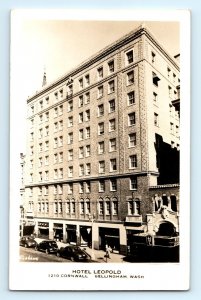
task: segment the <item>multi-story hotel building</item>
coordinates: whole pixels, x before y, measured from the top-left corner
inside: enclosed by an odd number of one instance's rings
[[[25,214],[28,219],[34,218],[36,235],[48,238],[58,238],[70,243],[91,243],[92,235],[95,248],[104,249],[106,243],[124,254],[133,236],[139,233],[143,236],[178,235],[179,184],[179,123],[178,100],[179,72],[178,61],[169,55],[144,26],[141,26],[99,52],[51,84],[46,84],[45,79],[42,89],[27,100],[28,111],[27,126],[27,148],[25,170]]]

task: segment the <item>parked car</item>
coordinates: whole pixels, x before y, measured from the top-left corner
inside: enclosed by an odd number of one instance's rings
[[[56,242],[52,240],[43,240],[43,241],[37,244],[35,248],[35,249],[39,251],[43,251],[48,254],[51,253],[56,253],[58,250],[58,246]]]
[[[87,255],[87,253],[80,248],[81,247],[70,245],[72,246],[61,247],[57,252],[57,256],[60,256],[64,258],[70,259],[72,261],[85,261],[89,259],[89,255]]]
[[[19,242],[20,246],[23,246],[27,248],[27,247],[31,248],[29,247],[36,247],[37,244],[33,237],[28,236],[24,236],[22,237],[21,237]]]

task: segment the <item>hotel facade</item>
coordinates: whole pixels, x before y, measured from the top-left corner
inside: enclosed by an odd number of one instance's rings
[[[94,249],[105,249],[106,243],[118,252],[125,254],[137,238],[145,238],[147,243],[158,244],[165,238],[173,243],[178,243],[179,231],[179,111],[179,64],[156,40],[146,27],[141,26],[102,50],[51,84],[46,84],[45,74],[42,89],[27,99],[28,116],[27,121],[27,146],[24,169],[23,209],[26,221],[25,227],[32,226],[35,234],[39,237],[62,240],[69,243],[93,245]]]

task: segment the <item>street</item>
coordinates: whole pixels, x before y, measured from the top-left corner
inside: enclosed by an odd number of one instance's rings
[[[69,263],[72,261],[59,257],[57,257],[56,254],[47,254],[43,252],[37,251],[33,248],[30,248],[20,247],[20,261],[23,262],[64,262]]]

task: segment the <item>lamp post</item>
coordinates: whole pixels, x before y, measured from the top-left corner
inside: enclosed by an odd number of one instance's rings
[[[95,218],[94,214],[89,214],[89,221],[91,221],[91,240],[92,238],[91,245],[91,258],[94,262],[95,259],[94,248],[94,239],[93,235],[94,223]]]

